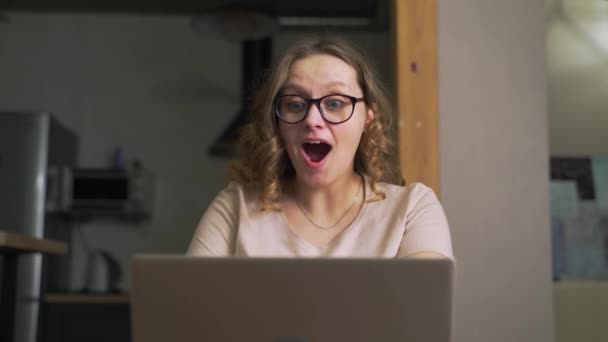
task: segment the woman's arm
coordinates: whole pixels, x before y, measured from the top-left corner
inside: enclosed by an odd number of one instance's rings
[[[413,185],[408,203],[405,226],[405,230],[397,257],[432,258],[453,258],[451,239],[448,223],[442,206],[433,191],[429,188],[421,184]]]
[[[236,233],[238,226],[238,190],[237,185],[232,184],[220,192],[212,202],[204,214],[196,229],[188,249],[187,255],[192,256],[231,256],[234,252]]]

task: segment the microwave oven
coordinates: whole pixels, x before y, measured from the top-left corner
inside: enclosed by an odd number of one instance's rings
[[[46,211],[53,213],[64,213],[79,216],[117,216],[138,219],[142,219],[150,216],[152,211],[153,195],[153,178],[144,168],[130,169],[103,169],[81,168],[60,167],[47,170],[47,192]]]

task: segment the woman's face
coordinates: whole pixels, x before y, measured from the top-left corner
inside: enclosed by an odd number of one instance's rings
[[[344,177],[350,177],[354,169],[354,159],[363,131],[367,125],[374,118],[374,114],[361,100],[355,104],[353,114],[348,121],[338,124],[332,124],[324,120],[317,106],[311,104],[304,120],[295,124],[289,124],[279,120],[279,133],[284,143],[288,154],[299,180],[312,187],[316,188],[326,186]],[[286,82],[279,95],[293,94],[308,98],[319,98],[332,94],[341,94],[359,98],[364,97],[357,81],[357,74],[353,67],[336,57],[324,54],[319,54],[300,59],[292,64]],[[330,107],[340,105],[340,102],[325,103]],[[298,104],[291,104],[292,108],[297,108]]]

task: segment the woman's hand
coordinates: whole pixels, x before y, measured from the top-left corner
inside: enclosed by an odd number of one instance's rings
[[[410,258],[429,259],[448,259],[443,255],[438,253],[430,252],[417,252],[406,257]]]

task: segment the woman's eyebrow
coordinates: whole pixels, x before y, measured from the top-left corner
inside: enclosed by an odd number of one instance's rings
[[[288,90],[306,94],[307,93],[308,93],[304,88],[294,83],[287,83],[281,88],[281,92]],[[329,89],[333,87],[342,87],[347,89],[345,90],[352,90],[350,86],[346,83],[341,81],[332,81],[324,84],[323,87]]]
[[[306,93],[306,91],[301,87],[296,84],[291,83],[287,83],[281,88],[281,92],[285,92],[287,90],[291,90],[302,93]]]
[[[328,82],[325,86],[327,87],[331,87],[336,86],[345,87],[350,90],[352,90],[351,89],[350,85],[344,82],[340,81],[330,81],[332,82]]]

